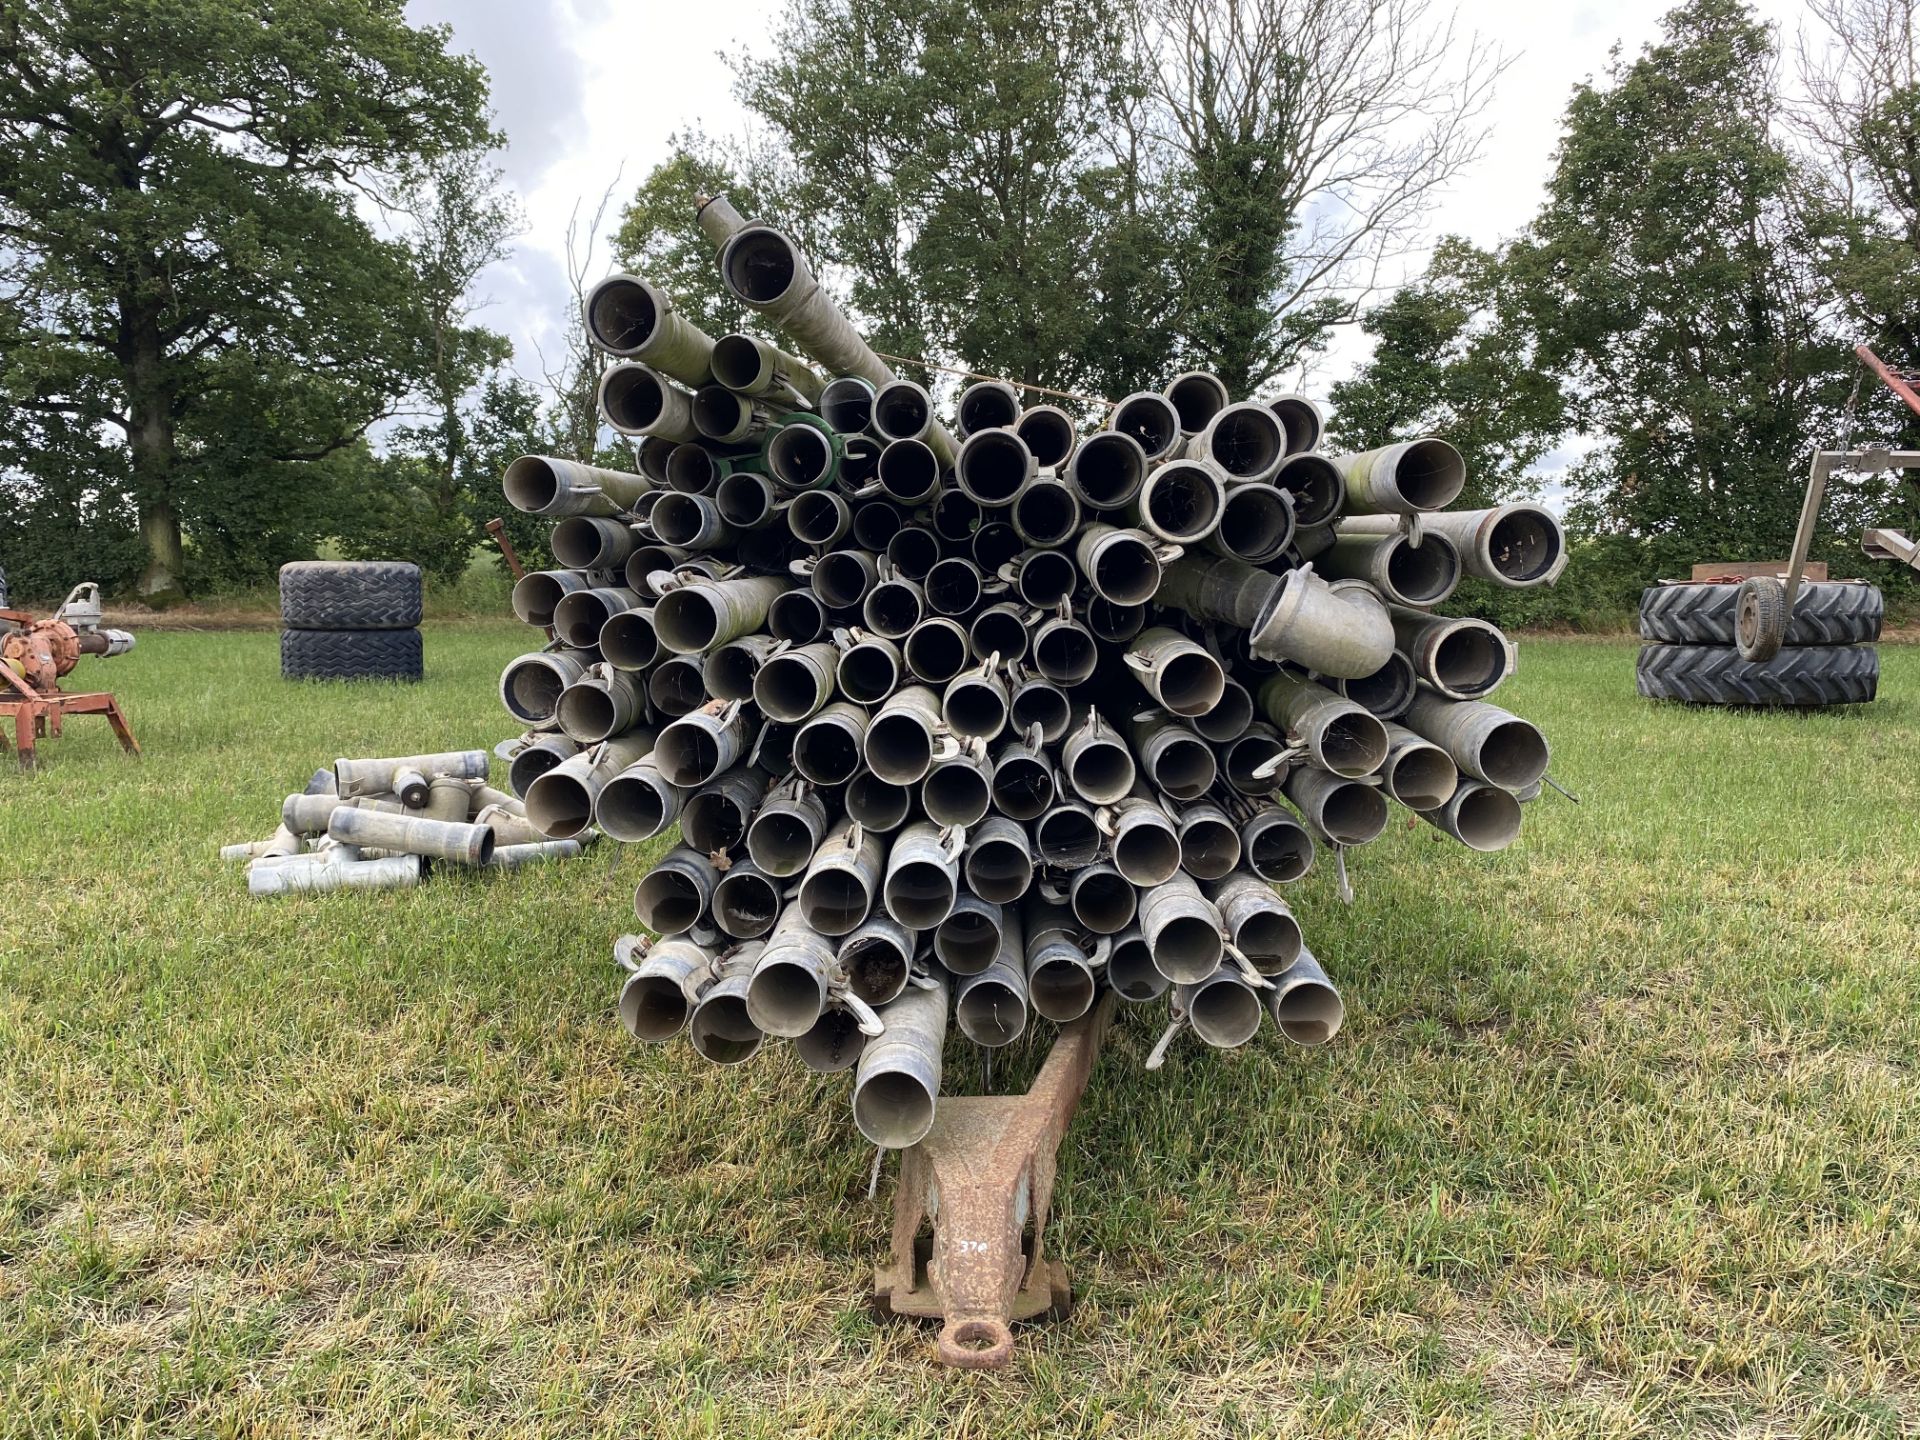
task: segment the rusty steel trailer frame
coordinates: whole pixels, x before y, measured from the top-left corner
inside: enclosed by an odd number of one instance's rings
[[[67,693],[58,689],[40,690],[5,666],[0,666],[0,754],[8,747],[4,721],[11,720],[19,767],[30,771],[38,766],[37,740],[60,737],[66,715],[104,714],[125,751],[138,757],[141,752],[128,721],[114,696],[108,692]],[[36,620],[32,613],[0,608],[0,619],[30,626]]]
[[[996,1369],[1009,1365],[1013,1352],[1012,1321],[1038,1318],[1063,1319],[1072,1309],[1072,1292],[1065,1265],[1044,1255],[1044,1237],[1054,1189],[1058,1148],[1084,1092],[1115,1007],[1110,993],[1088,1015],[1063,1027],[1032,1086],[1023,1095],[942,1097],[930,1132],[902,1154],[902,1170],[895,1198],[890,1263],[876,1269],[871,1303],[877,1316],[943,1320],[936,1351],[941,1362],[963,1368]],[[931,1221],[931,1240],[920,1235],[923,1221]]]
[[[1758,662],[1772,659],[1782,646],[1806,572],[1811,547],[1828,479],[1835,470],[1875,471],[1889,469],[1920,470],[1920,451],[1898,451],[1879,446],[1861,449],[1823,450],[1814,452],[1787,568],[1781,577],[1756,576],[1742,581],[1736,603],[1735,644],[1742,658]],[[1920,414],[1920,396],[1904,377],[1891,370],[1866,344],[1857,345],[1854,351],[1863,364],[1894,391],[1916,414]],[[1894,532],[1868,532],[1862,546],[1872,558],[1897,555],[1897,548],[1887,545],[1886,535],[1905,540]]]

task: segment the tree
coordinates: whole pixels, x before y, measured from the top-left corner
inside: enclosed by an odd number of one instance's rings
[[[1184,248],[1180,333],[1192,361],[1219,374],[1233,394],[1246,396],[1323,344],[1329,326],[1353,319],[1388,267],[1420,236],[1431,196],[1477,157],[1485,133],[1479,122],[1505,62],[1476,39],[1460,45],[1451,17],[1436,17],[1428,0],[1140,0],[1138,30],[1142,68],[1152,79],[1158,137],[1177,159]]]
[[[10,415],[56,413],[119,437],[148,557],[139,592],[154,603],[179,598],[186,577],[183,530],[225,521],[208,502],[242,496],[270,508],[283,464],[316,461],[351,444],[413,387],[420,353],[414,272],[404,243],[381,238],[358,209],[404,171],[490,144],[484,75],[475,62],[446,53],[447,31],[408,27],[401,0],[0,0],[0,236],[14,261],[0,291],[9,343],[0,385]]]
[[[776,24],[765,58],[736,58],[739,97],[790,161],[768,194],[819,262],[849,275],[851,305],[880,352],[952,362],[1031,385],[1118,393],[1143,381],[1142,370],[1170,351],[1170,332],[1154,330],[1171,305],[1147,291],[1169,237],[1140,222],[1141,158],[1109,137],[1128,137],[1127,110],[1139,100],[1138,80],[1125,48],[1126,14],[1119,0],[836,0],[804,5],[795,0]],[[1103,297],[1128,296],[1146,343],[1118,347]]]
[[[1824,243],[1828,271],[1856,323],[1901,363],[1920,366],[1920,0],[1810,0],[1808,8],[1819,29],[1799,36],[1799,74],[1809,100],[1798,111],[1799,130],[1814,160],[1804,171],[1815,225]]]
[[[1581,85],[1569,106],[1545,206],[1509,262],[1543,366],[1561,377],[1578,425],[1604,442],[1570,472],[1574,521],[1590,530],[1644,538],[1656,573],[1674,573],[1695,560],[1781,554],[1791,535],[1809,449],[1829,436],[1849,366],[1825,316],[1813,245],[1789,204],[1792,170],[1778,136],[1772,34],[1740,0],[1691,0],[1666,16],[1664,37],[1630,64],[1616,63],[1605,86]]]
[[[1468,483],[1459,505],[1464,509],[1521,497],[1535,488],[1527,472],[1559,440],[1566,429],[1565,401],[1554,378],[1540,369],[1532,342],[1520,322],[1505,252],[1487,252],[1456,236],[1440,241],[1424,278],[1399,290],[1390,300],[1366,314],[1362,325],[1377,341],[1373,356],[1355,377],[1332,386],[1333,434],[1339,447],[1355,451],[1434,434],[1456,445],[1466,462]]]
[[[642,276],[664,290],[687,317],[714,337],[750,327],[750,316],[720,281],[714,248],[694,220],[700,203],[722,193],[749,219],[759,212],[753,192],[711,142],[698,133],[672,136],[670,157],[649,173],[623,211],[612,245],[617,266]]]

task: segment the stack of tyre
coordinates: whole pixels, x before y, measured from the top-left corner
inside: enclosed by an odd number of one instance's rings
[[[423,673],[423,646],[419,628],[423,604],[421,571],[415,564],[395,561],[317,562],[289,563],[280,569],[282,676],[287,679],[364,679],[419,681]]]
[[[1740,584],[1667,582],[1645,589],[1640,606],[1640,632],[1645,641],[1637,665],[1637,689],[1642,696],[1691,704],[1813,708],[1870,702],[1875,698],[1880,664],[1876,644],[1882,624],[1883,600],[1879,589],[1860,581],[1804,583],[1798,592],[1780,649],[1764,662],[1744,659],[1735,643]]]

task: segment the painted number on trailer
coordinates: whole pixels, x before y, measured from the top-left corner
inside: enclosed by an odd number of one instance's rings
[[[976,1253],[983,1254],[988,1251],[988,1243],[983,1240],[962,1238],[956,1240],[956,1250],[961,1253]]]

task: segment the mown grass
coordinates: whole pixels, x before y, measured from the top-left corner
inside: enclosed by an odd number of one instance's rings
[[[1630,644],[1531,640],[1508,703],[1546,724],[1577,807],[1548,795],[1511,852],[1477,858],[1413,825],[1355,856],[1351,909],[1317,872],[1294,894],[1314,947],[1346,989],[1348,1029],[1323,1052],[1284,1050],[1271,1035],[1231,1056],[1184,1046],[1157,1076],[1140,1070],[1159,1025],[1136,1013],[1117,1026],[1065,1148],[1050,1245],[1071,1264],[1081,1304],[1066,1324],[1020,1331],[1015,1368],[989,1377],[934,1368],[928,1331],[873,1323],[864,1302],[888,1224],[837,1080],[808,1077],[783,1051],[728,1073],[632,1044],[613,1018],[610,948],[644,857],[605,847],[577,864],[495,877],[440,876],[416,892],[251,902],[215,845],[268,833],[280,797],[333,756],[488,743],[503,732],[493,679],[522,636],[493,625],[432,630],[429,683],[413,689],[293,688],[277,680],[271,634],[161,635],[83,676],[122,693],[148,754],[128,763],[94,722],[76,721],[39,776],[0,779],[0,1435],[862,1435],[1907,1434],[1919,1429],[1920,991],[1920,651],[1889,647],[1879,704],[1810,717],[1655,709],[1632,696]]]

